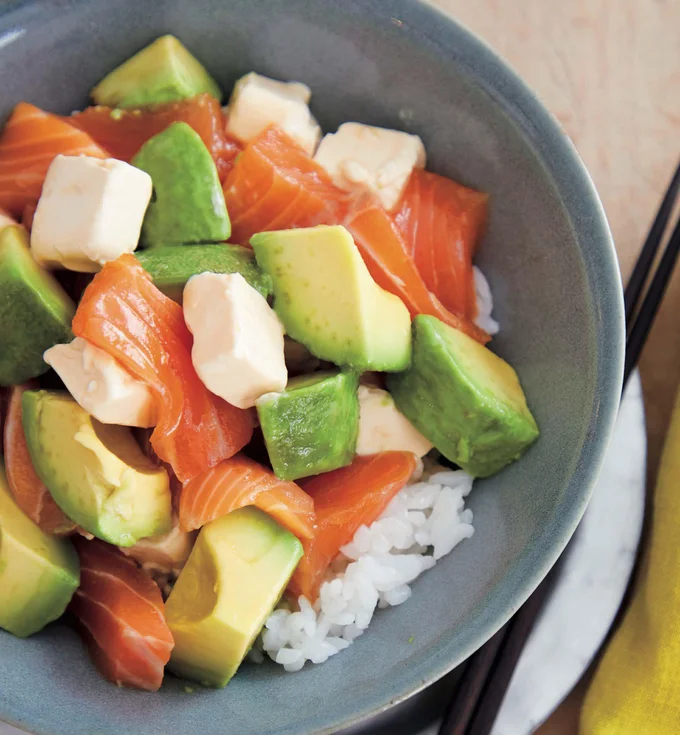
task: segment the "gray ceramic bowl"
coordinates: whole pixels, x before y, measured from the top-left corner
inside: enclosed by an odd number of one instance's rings
[[[583,166],[561,129],[513,72],[467,31],[424,5],[403,0],[71,0],[8,4],[0,15],[1,117],[22,99],[63,114],[87,104],[87,90],[126,57],[163,33],[176,33],[228,90],[235,78],[252,69],[277,78],[302,80],[313,88],[313,109],[326,131],[349,119],[418,132],[426,143],[432,169],[491,193],[490,226],[478,260],[490,279],[502,332],[492,346],[516,367],[542,431],[541,439],[520,462],[476,486],[470,502],[475,514],[476,535],[416,583],[409,602],[378,614],[368,634],[331,661],[290,676],[272,665],[246,665],[226,690],[184,693],[184,683],[170,677],[158,695],[119,690],[102,680],[89,662],[75,633],[61,623],[24,642],[0,631],[0,718],[43,735],[122,735],[297,733],[329,731],[364,718],[417,691],[463,661],[505,622],[543,578],[570,538],[585,508],[605,451],[619,401],[623,344],[622,298],[615,254],[600,203]]]

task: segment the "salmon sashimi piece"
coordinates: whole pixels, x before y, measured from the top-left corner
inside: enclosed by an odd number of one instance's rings
[[[158,423],[151,436],[151,443],[159,458],[170,465],[178,479],[184,483],[237,452],[249,442],[253,429],[251,415],[245,410],[234,407],[208,390],[197,375],[191,360],[192,337],[184,321],[182,307],[164,295],[153,285],[151,278],[132,255],[125,255],[106,264],[85,290],[73,321],[73,334],[90,341],[121,362],[135,377],[148,385],[157,400]]]
[[[242,507],[253,505],[272,516],[282,525],[299,537],[309,539],[314,538],[315,528],[314,504],[311,497],[294,482],[281,480],[271,471],[244,455],[237,455],[224,461],[185,484],[182,491],[179,512],[181,530],[190,531]]]
[[[37,201],[31,201],[27,202],[23,209],[21,217],[21,224],[30,232],[32,228],[34,218],[37,207]]]
[[[77,527],[62,511],[36,473],[29,452],[22,423],[22,413],[21,402],[24,391],[36,386],[25,385],[12,388],[6,415],[4,430],[4,461],[9,488],[17,504],[25,514],[45,532],[50,534],[63,535],[73,533]]]
[[[350,542],[361,525],[369,525],[379,517],[390,501],[406,484],[416,470],[417,458],[412,452],[393,451],[358,457],[348,466],[301,481],[302,488],[313,498],[317,521],[317,529],[314,538],[310,540],[302,539],[304,554],[289,584],[288,590],[296,596],[303,595],[312,602],[316,600],[327,569],[342,547]]]
[[[0,206],[18,218],[27,204],[38,200],[48,168],[55,156],[59,154],[75,156],[82,154],[98,158],[108,158],[110,153],[95,143],[89,135],[70,124],[58,116],[45,112],[27,102],[20,102],[15,107],[0,136]]]
[[[350,201],[349,195],[334,185],[326,171],[281,130],[271,126],[247,145],[235,161],[233,169],[224,184],[225,199],[232,223],[232,241],[247,244],[251,236],[257,232],[339,223]]]
[[[453,313],[471,320],[476,316],[477,308],[472,261],[481,234],[485,226],[488,204],[488,195],[465,187],[448,178],[418,169],[412,174],[394,219],[420,274],[429,290]]]
[[[156,691],[160,688],[167,663],[174,645],[173,637],[166,623],[163,600],[159,589],[149,576],[131,559],[125,556],[116,548],[98,540],[87,540],[77,537],[74,541],[80,561],[81,583],[69,606],[70,611],[76,616],[94,662],[105,678],[120,686]]]
[[[226,135],[223,113],[219,102],[209,94],[205,93],[195,97],[175,102],[159,104],[140,109],[116,109],[104,106],[91,106],[64,119],[87,133],[98,143],[107,149],[112,157],[129,162],[148,139],[166,129],[170,124],[180,121],[187,123],[199,134],[215,161],[222,182],[231,169],[235,158],[243,147]]]
[[[478,327],[468,318],[450,312],[428,288],[420,274],[395,223],[383,209],[374,203],[370,203],[366,206],[360,207],[348,214],[344,224],[352,235],[366,265],[373,278],[381,287],[399,297],[405,304],[412,316],[419,314],[428,314],[461,331],[483,344],[489,341],[490,337],[485,331]]]

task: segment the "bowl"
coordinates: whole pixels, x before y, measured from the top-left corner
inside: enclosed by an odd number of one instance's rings
[[[304,81],[312,87],[312,109],[327,132],[348,120],[417,132],[426,144],[431,169],[491,194],[490,221],[478,259],[491,284],[501,330],[492,347],[516,367],[542,432],[539,442],[518,462],[492,478],[477,482],[469,502],[475,516],[475,535],[415,583],[411,600],[377,614],[368,633],[341,655],[292,675],[271,664],[246,664],[225,691],[186,690],[186,682],[169,677],[158,695],[117,689],[102,679],[91,665],[78,638],[67,624],[57,623],[25,642],[0,631],[0,718],[40,735],[166,735],[171,732],[195,735],[330,732],[361,720],[411,695],[461,663],[507,621],[546,574],[572,535],[586,506],[608,444],[620,397],[624,335],[621,286],[614,249],[603,211],[589,177],[565,134],[513,71],[464,28],[425,5],[405,0],[257,0],[47,0],[6,3],[0,17],[0,71],[3,81],[2,118],[22,99],[63,114],[87,104],[87,91],[111,69],[159,35],[173,32],[199,57],[227,91],[240,75],[252,70],[278,78]]]

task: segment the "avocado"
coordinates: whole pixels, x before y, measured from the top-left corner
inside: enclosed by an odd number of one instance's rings
[[[291,338],[303,344],[318,358],[360,371],[402,371],[409,365],[411,349],[410,314],[400,299],[379,287],[372,278],[349,232],[343,226],[318,226],[310,228],[260,233],[253,236],[250,241],[260,267],[272,277],[275,300],[274,307]]]
[[[538,438],[539,430],[529,409],[516,373],[510,365],[473,339],[431,316],[417,315],[413,323],[413,358],[411,366],[402,374],[387,376],[387,386],[398,408],[443,455],[473,476],[484,477],[491,475],[518,458]]]
[[[149,105],[180,100],[206,92],[221,101],[222,93],[218,85],[196,58],[187,50],[179,40],[171,35],[164,35],[140,51],[110,73],[91,92],[95,104],[121,108],[141,107]]]
[[[152,176],[153,194],[142,225],[141,243],[146,246],[217,242],[226,241],[232,232],[222,189],[214,160],[199,135],[185,122],[175,122],[147,141],[133,158],[131,164]]]
[[[19,637],[26,637],[39,631],[49,623],[61,616],[79,585],[79,564],[76,552],[68,539],[52,536],[45,533],[19,509],[10,493],[2,465],[0,463],[0,627]]]
[[[179,676],[194,680],[206,686],[224,687],[233,676],[283,592],[303,553],[301,542],[266,514],[254,507],[244,507],[209,523],[202,528],[192,552],[167,601],[165,609],[167,622],[175,642],[168,668]]]
[[[165,469],[156,467],[142,452],[128,427],[100,423],[88,414],[66,393],[27,390],[22,397],[22,421],[30,454],[38,475],[64,513],[81,527],[98,538],[121,547],[133,546],[139,539],[167,533],[172,525],[169,479]]]
[[[271,278],[261,271],[255,262],[252,250],[235,245],[225,244],[205,245],[163,246],[136,253],[136,256],[143,268],[152,276],[154,283],[165,295],[182,304],[183,288],[192,276],[206,272],[221,274],[240,273],[248,283],[267,299],[272,291]]]
[[[51,274],[37,265],[30,252],[27,233],[22,226],[5,226],[0,233],[0,386],[19,384],[46,372],[50,367],[43,361],[43,352],[56,344],[70,342],[73,338],[71,323],[75,310],[74,304]]]
[[[351,372],[324,371],[291,379],[284,392],[263,394],[256,403],[260,425],[274,473],[281,479],[292,480],[329,471],[349,464],[354,458],[359,427],[358,375]]]

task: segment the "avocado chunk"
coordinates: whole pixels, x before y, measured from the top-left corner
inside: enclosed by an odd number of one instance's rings
[[[292,480],[329,471],[349,464],[354,459],[359,425],[358,375],[351,372],[324,371],[291,379],[284,392],[263,394],[257,401],[256,405],[261,428],[273,470],[278,477],[285,480]]]
[[[216,245],[205,245],[163,246],[139,252],[136,255],[141,265],[152,277],[154,283],[165,295],[182,304],[183,288],[192,276],[207,272],[222,274],[240,273],[248,283],[266,298],[272,293],[271,278],[256,265],[252,250],[232,244],[218,244]]]
[[[222,93],[218,85],[202,65],[183,45],[178,39],[171,35],[164,35],[140,51],[110,73],[92,90],[92,97],[98,105],[122,108],[141,107],[153,104],[176,101],[194,96],[206,92],[221,101]]]
[[[162,468],[158,468],[143,454],[128,427],[100,423],[86,412],[66,393],[42,391],[26,391],[22,398],[22,421],[30,454],[38,475],[66,515],[91,534],[114,545],[125,547],[133,546],[139,539],[167,533],[172,528],[171,497],[167,472]]]
[[[2,465],[0,463],[0,627],[19,637],[27,637],[39,631],[49,623],[62,615],[79,584],[79,564],[77,555],[69,540],[46,534],[18,508],[10,492]]]
[[[401,374],[388,376],[387,386],[398,408],[443,455],[473,476],[484,477],[491,475],[520,457],[539,435],[538,427],[527,406],[526,400],[516,373],[510,365],[473,339],[431,316],[417,315],[413,323],[413,358],[411,366]]]
[[[300,541],[263,512],[253,507],[245,507],[213,521],[203,527],[189,558],[166,603],[166,618],[175,642],[168,668],[177,675],[194,680],[206,686],[224,687],[234,675],[269,615],[281,596],[303,553]]]
[[[272,277],[275,300],[274,307],[291,338],[303,344],[316,356],[340,366],[347,366],[360,371],[402,371],[409,365],[411,349],[410,314],[400,299],[379,287],[372,278],[349,232],[343,226],[319,226],[311,228],[259,233],[250,240],[260,267]]]
[[[0,232],[0,384],[5,386],[22,383],[47,371],[50,367],[43,361],[43,353],[55,344],[69,342],[73,339],[71,323],[75,310],[74,304],[51,274],[37,265],[30,252],[27,233],[22,226],[6,226]]]
[[[133,158],[132,165],[150,174],[153,184],[153,194],[142,225],[141,243],[146,246],[156,246],[164,244],[181,244],[219,242],[227,240],[232,232],[222,189],[214,160],[199,135],[185,122],[176,122],[147,141]]]

